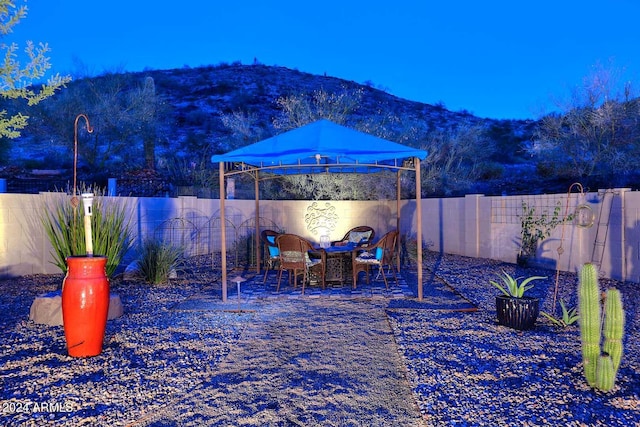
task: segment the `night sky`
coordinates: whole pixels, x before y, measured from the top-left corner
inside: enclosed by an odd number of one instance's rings
[[[53,71],[73,75],[96,75],[108,71],[141,71],[145,69],[168,69],[236,62],[283,66],[315,74],[324,74],[374,86],[404,98],[434,104],[438,103],[453,111],[466,110],[480,117],[499,118],[537,118],[543,113],[556,109],[555,99],[565,97],[597,68],[614,69],[620,73],[620,81],[638,82],[640,74],[640,2],[631,0],[591,1],[438,1],[420,0],[303,2],[297,1],[196,0],[180,3],[164,3],[132,1],[29,0],[29,15],[5,41],[49,42]]]

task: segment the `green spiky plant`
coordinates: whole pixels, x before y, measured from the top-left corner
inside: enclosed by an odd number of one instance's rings
[[[533,285],[528,284],[534,280],[545,279],[547,277],[539,276],[533,276],[526,278],[521,277],[515,278],[513,277],[503,270],[501,277],[503,284],[490,280],[490,283],[502,292],[506,296],[518,298],[522,298],[525,292],[533,287]]]
[[[575,307],[568,309],[563,300],[559,300],[562,311],[562,318],[557,318],[550,314],[544,311],[541,311],[541,314],[551,321],[551,322],[560,327],[565,328],[573,324],[579,320],[579,316]]]
[[[84,210],[81,203],[74,207],[70,196],[63,193],[59,193],[46,198],[41,213],[41,220],[53,249],[52,255],[54,259],[53,263],[60,268],[64,274],[67,270],[66,257],[74,255],[86,255],[86,249],[84,222]],[[93,250],[96,255],[107,256],[106,275],[111,278],[122,258],[132,245],[132,230],[130,226],[131,214],[125,203],[115,198],[104,197],[104,192],[96,191],[92,212],[92,224]]]
[[[603,319],[601,317],[601,305],[597,269],[594,264],[585,263],[580,272],[579,289],[580,331],[582,347],[582,354],[585,377],[589,386],[605,391],[611,390],[615,384],[615,380],[622,356],[623,347],[622,342],[624,327],[624,314],[620,291],[614,288],[606,289]]]
[[[138,250],[139,254],[137,261],[137,270],[147,283],[154,284],[161,284],[167,282],[171,272],[178,268],[181,262],[183,253],[183,249],[176,245],[157,240],[149,239],[143,242]]]

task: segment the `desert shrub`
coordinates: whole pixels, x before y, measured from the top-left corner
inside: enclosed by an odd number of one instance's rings
[[[441,129],[428,133],[423,142],[423,148],[427,150],[429,156],[422,164],[423,168],[422,175],[423,194],[438,194],[448,196],[466,191],[482,176],[482,166],[491,156],[495,150],[495,145],[485,134],[482,126],[464,123],[454,128]]]
[[[276,102],[281,110],[281,115],[274,120],[274,127],[285,131],[297,128],[320,119],[326,119],[339,124],[344,124],[349,116],[352,114],[360,107],[364,91],[362,89],[350,90],[343,86],[340,93],[329,92],[323,89],[317,90],[310,94],[299,94],[278,98]]]
[[[329,200],[370,200],[393,199],[396,194],[396,185],[395,176],[390,173],[381,172],[376,174],[328,174],[306,175],[294,175],[283,177],[283,184],[279,194],[283,197],[292,199]]]
[[[104,197],[104,192],[99,191],[94,199],[91,225],[94,254],[107,256],[106,275],[111,278],[122,258],[132,245],[132,235],[130,210],[122,199],[116,198]],[[71,196],[65,193],[58,193],[46,198],[41,213],[41,220],[53,249],[54,264],[60,268],[64,274],[67,270],[66,257],[74,255],[86,255],[84,220],[84,209],[81,203],[74,207]]]
[[[480,165],[479,178],[485,180],[493,179],[497,179],[503,176],[504,172],[504,165],[497,162],[492,161],[488,161]]]
[[[528,153],[540,162],[560,165],[559,172],[569,177],[580,178],[630,172],[636,169],[640,155],[640,132],[636,122],[640,109],[640,103],[629,82],[614,69],[594,68],[594,74],[583,79],[583,84],[577,87],[566,104],[557,106],[558,112],[542,116],[534,133],[534,140],[528,145]]]
[[[147,283],[156,284],[166,283],[169,279],[170,273],[178,268],[181,262],[183,254],[183,249],[176,245],[158,240],[148,239],[142,243],[138,249],[137,270],[140,275]]]

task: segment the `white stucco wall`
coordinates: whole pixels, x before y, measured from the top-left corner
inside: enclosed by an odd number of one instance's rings
[[[524,200],[544,207],[559,202],[571,212],[581,202],[590,206],[596,217],[592,228],[581,228],[571,224],[557,227],[550,238],[541,243],[538,254],[539,263],[549,267],[576,272],[582,263],[593,260],[595,238],[603,241],[603,230],[607,232],[602,254],[601,272],[603,276],[640,282],[640,192],[618,189],[609,191],[612,201],[610,214],[601,221],[599,217],[605,192],[588,193],[580,202],[577,194],[487,197],[480,195],[468,195],[464,197],[422,200],[422,224],[423,240],[430,250],[474,257],[484,257],[515,263],[520,234],[520,224],[515,215]],[[368,225],[374,228],[378,237],[397,226],[397,201],[288,201],[266,200],[259,203],[260,218],[269,225],[273,223],[289,232],[298,234],[317,242],[321,234],[329,234],[331,240],[340,239],[347,230],[357,225]],[[145,238],[180,233],[180,237],[189,243],[192,253],[210,253],[219,250],[219,200],[184,196],[177,198],[122,198],[132,210],[132,225],[138,242]],[[59,273],[58,268],[51,263],[51,248],[37,214],[50,194],[29,195],[0,193],[0,276]],[[256,206],[254,200],[226,200],[227,238],[233,238],[236,228],[254,220]],[[400,204],[400,234],[415,234],[415,200],[406,200]]]

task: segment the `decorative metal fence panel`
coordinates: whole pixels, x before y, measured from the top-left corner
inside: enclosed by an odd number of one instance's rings
[[[173,245],[182,248],[184,256],[212,255],[212,267],[216,267],[220,259],[222,234],[221,218],[217,217],[205,218],[201,217],[197,218],[193,217],[189,219],[177,217],[164,221],[153,230],[153,238],[167,244]],[[256,267],[256,259],[255,218],[250,218],[238,224],[227,218],[226,225],[227,259],[231,267]],[[271,220],[266,218],[260,218],[260,232],[265,229],[271,229],[281,231],[281,227]]]
[[[541,214],[545,213],[551,216],[559,204],[563,207],[563,198],[559,195],[528,195],[521,198],[509,197],[495,197],[491,198],[491,222],[495,224],[520,224],[523,211],[523,204],[526,204],[526,206],[535,208],[535,211]]]

